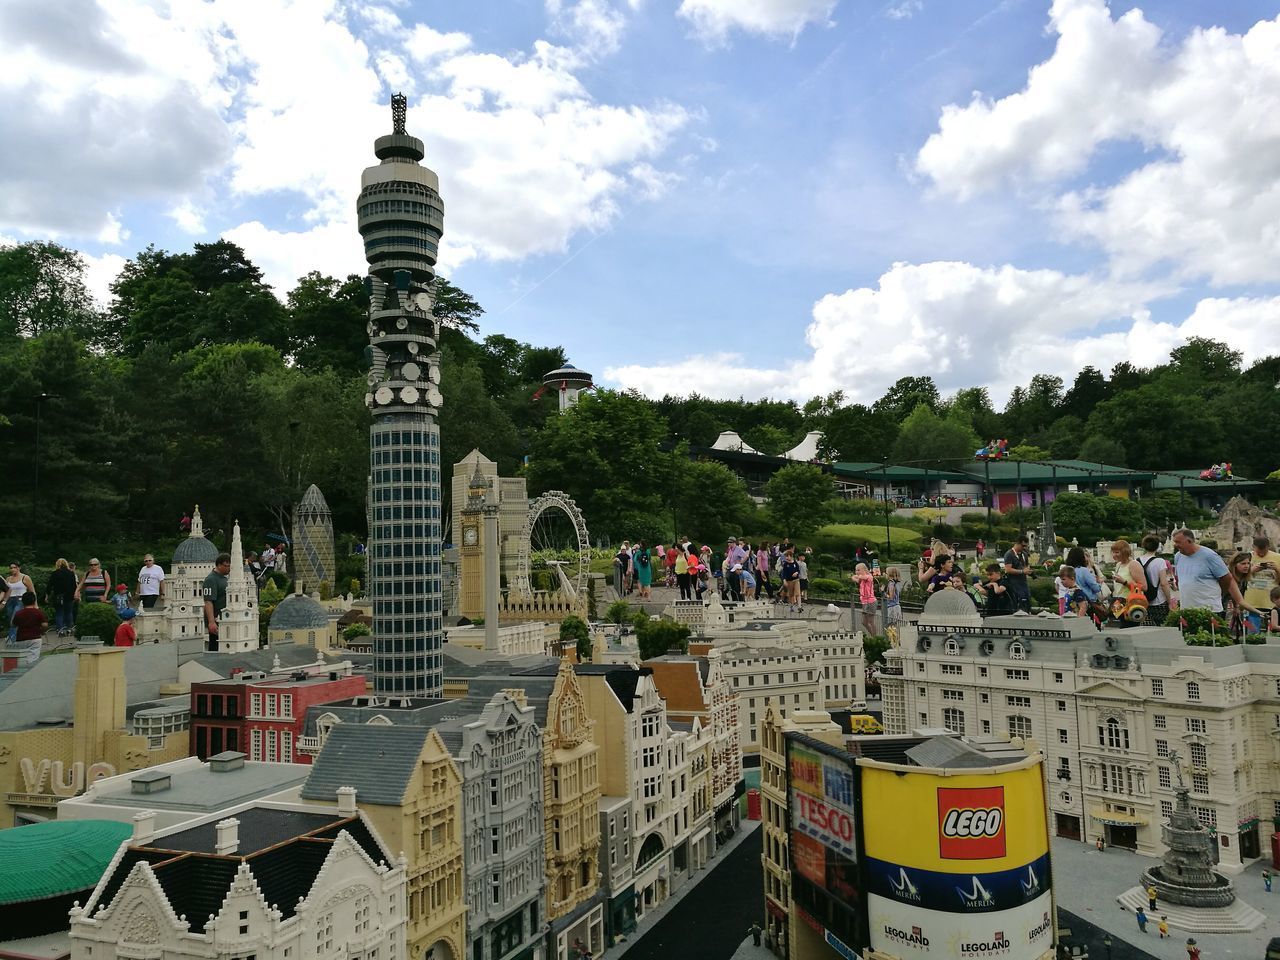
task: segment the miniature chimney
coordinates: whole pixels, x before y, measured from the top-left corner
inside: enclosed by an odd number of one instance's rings
[[[133,832],[132,837],[135,842],[140,843],[149,841],[154,836],[157,813],[153,810],[143,810],[133,815]]]
[[[239,821],[233,817],[216,823],[216,832],[215,853],[221,855],[228,855],[236,852],[238,848],[238,833]]]
[[[340,815],[347,816],[355,816],[357,812],[357,807],[356,800],[357,792],[356,788],[348,786],[344,786],[337,789],[337,811]]]

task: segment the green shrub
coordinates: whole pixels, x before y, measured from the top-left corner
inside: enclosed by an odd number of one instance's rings
[[[606,609],[604,616],[606,622],[612,623],[620,625],[631,618],[631,609],[629,603],[625,600],[619,599],[610,604]]]
[[[835,579],[821,578],[815,578],[809,580],[809,591],[811,595],[820,595],[826,597],[835,597],[842,598],[848,596],[851,591],[850,585]]]
[[[344,628],[342,634],[345,641],[350,642],[359,637],[366,636],[370,636],[372,632],[370,627],[363,623],[353,623]]]
[[[114,640],[115,632],[121,621],[113,605],[109,603],[91,602],[80,604],[76,617],[75,634],[78,639],[86,637],[98,637],[104,644],[111,645]]]

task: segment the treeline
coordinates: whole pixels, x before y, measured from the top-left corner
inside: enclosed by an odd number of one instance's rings
[[[171,536],[183,511],[199,501],[211,529],[227,529],[236,518],[252,537],[287,526],[289,507],[312,481],[326,493],[338,530],[363,536],[367,459],[367,302],[362,276],[304,275],[281,301],[238,245],[220,240],[178,254],[147,247],[126,264],[105,307],[88,296],[80,254],[52,243],[28,243],[0,249],[0,550],[15,558],[81,544]],[[1263,477],[1280,466],[1280,450],[1268,434],[1280,417],[1280,356],[1242,367],[1241,354],[1220,342],[1197,338],[1174,350],[1167,363],[1145,370],[1124,363],[1085,368],[1068,388],[1059,377],[1037,373],[997,411],[985,389],[970,388],[944,398],[928,376],[901,378],[870,406],[851,403],[839,392],[807,401],[717,401],[695,395],[654,399],[602,390],[559,417],[553,390],[540,395],[541,376],[565,362],[565,350],[477,332],[483,309],[468,294],[442,279],[437,284],[436,314],[444,325],[441,423],[446,497],[450,465],[478,446],[508,474],[524,469],[532,492],[558,487],[576,496],[594,536],[666,538],[677,531],[706,539],[748,524],[783,534],[808,523],[804,513],[821,488],[800,470],[783,479],[776,515],[761,519],[741,484],[719,464],[689,460],[688,448],[708,445],[729,428],[762,453],[780,454],[815,429],[825,433],[822,455],[840,460],[957,463],[992,437],[1005,437],[1024,459],[1077,458],[1145,468],[1201,468],[1228,459],[1242,476]]]

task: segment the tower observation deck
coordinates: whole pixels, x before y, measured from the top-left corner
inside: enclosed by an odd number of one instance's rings
[[[426,154],[421,140],[406,133],[407,99],[399,94],[392,98],[393,133],[376,139],[373,151],[381,163],[364,169],[358,203],[358,224],[368,264],[366,285],[370,298],[368,331],[372,358],[366,401],[374,416],[370,432],[370,594],[373,604],[374,689],[379,692],[438,697],[442,692],[441,500],[439,414],[441,404],[437,322],[433,319],[431,285],[444,223],[436,173],[420,164]]]

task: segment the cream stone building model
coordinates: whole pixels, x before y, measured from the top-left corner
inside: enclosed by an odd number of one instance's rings
[[[689,651],[701,655],[713,649],[719,653],[725,674],[738,698],[739,736],[743,755],[758,753],[757,726],[766,702],[772,699],[785,716],[796,710],[847,709],[865,701],[865,666],[861,634],[851,634],[845,631],[813,632],[813,625],[800,621],[793,624],[753,621],[736,628],[715,632],[711,638],[691,641]]]
[[[713,648],[703,657],[688,655],[666,655],[645,661],[641,665],[652,670],[654,682],[667,707],[669,722],[673,724],[698,722],[701,737],[709,740],[709,768],[716,835],[725,837],[734,832],[738,825],[737,799],[744,789],[742,770],[742,748],[739,726],[738,696],[726,671],[720,651]]]
[[[795,711],[788,717],[783,715],[775,704],[770,701],[765,703],[759,725],[758,740],[760,744],[762,847],[765,895],[765,929],[770,947],[780,958],[789,956],[789,920],[791,909],[791,887],[786,764],[783,734],[795,730],[836,747],[843,747],[843,733],[826,713],[814,711]]]
[[[597,955],[604,950],[604,910],[600,895],[599,854],[600,759],[602,752],[592,718],[586,706],[584,692],[569,661],[561,660],[548,702],[543,732],[544,810],[547,918],[551,925],[552,955],[557,960],[569,960],[575,942],[580,942]]]
[[[691,785],[691,755],[702,738],[702,726],[697,720],[685,730],[671,727],[664,702],[648,668],[582,665],[576,670],[598,738],[612,747],[602,752],[600,785],[604,796],[630,798],[630,827],[637,919],[659,906],[709,860],[715,848],[712,835],[713,813],[709,803],[695,805]]]
[[[355,789],[355,801],[390,848],[405,853],[408,893],[406,941],[408,958],[439,957],[460,959],[466,956],[461,777],[446,744],[434,729],[408,725],[337,723],[330,732],[301,791],[301,799],[319,806],[341,805],[345,788]]]
[[[139,643],[156,642],[206,637],[203,588],[204,579],[213,569],[219,550],[205,535],[200,509],[197,504],[191,514],[191,525],[188,537],[180,542],[174,552],[164,585],[164,598],[162,604],[149,610],[139,608],[135,622]]]
[[[405,957],[406,869],[380,840],[370,822],[352,809],[344,814],[304,813],[252,807],[231,818],[182,826],[152,834],[145,815],[135,819],[135,838],[124,843],[86,904],[71,909],[72,960],[97,960],[104,957],[149,957],[200,960],[231,957],[270,960],[337,957],[398,958]]]
[[[128,712],[125,664],[131,649],[81,643],[76,649],[77,676],[74,681],[73,715],[69,723],[51,718],[15,729],[0,731],[0,829],[53,818],[60,799],[77,795],[99,779],[188,756],[190,708],[156,706],[149,710],[135,710],[130,723]]]
[[[483,455],[478,449],[474,449],[453,467],[451,486],[451,522],[452,538],[455,545],[466,547],[467,534],[463,521],[463,512],[467,503],[470,485],[476,474],[494,486],[498,508],[498,532],[501,579],[508,585],[515,584],[520,573],[520,539],[527,535],[529,501],[526,482],[524,477],[499,477],[497,464]],[[474,607],[475,613],[466,612],[469,607],[462,610],[461,615],[469,617],[481,615],[482,602]],[[462,564],[464,576],[468,560],[464,552]],[[475,536],[477,541],[482,538],[482,531],[476,529]]]
[[[1163,851],[1160,827],[1173,809],[1176,774],[1170,754],[1178,753],[1197,817],[1216,834],[1221,869],[1230,873],[1269,850],[1274,818],[1280,815],[1280,645],[1186,646],[1176,628],[1146,627],[1100,631],[1085,618],[1024,615],[980,618],[964,596],[947,590],[929,599],[917,625],[904,625],[899,648],[888,650],[880,675],[886,733],[906,733],[922,727],[944,727],[957,733],[1034,738],[1046,753],[1051,823],[1057,835],[1092,842],[1100,835],[1107,843],[1155,856]]]
[[[477,715],[469,710],[435,727],[450,750],[462,775],[467,954],[468,960],[534,960],[543,956],[544,936],[545,853],[542,808],[542,737],[535,720],[535,709],[524,701],[522,693],[514,691],[495,695]]]
[[[218,618],[217,651],[221,653],[243,653],[259,649],[259,613],[256,594],[245,566],[239,525],[237,521],[233,526],[231,553],[231,567],[227,578],[226,603]]]

